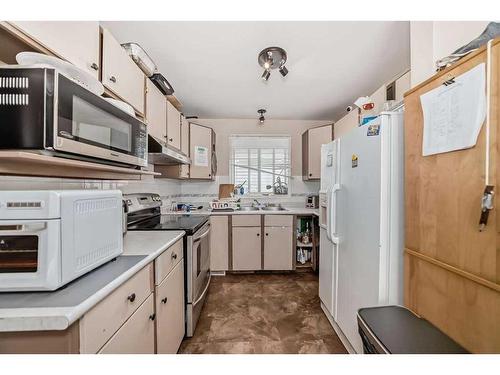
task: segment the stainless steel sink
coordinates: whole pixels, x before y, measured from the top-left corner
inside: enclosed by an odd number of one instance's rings
[[[248,206],[244,207],[240,207],[239,210],[242,211],[259,211],[259,209],[260,208],[251,206]]]
[[[286,211],[288,210],[280,206],[268,206],[260,208],[265,211]]]

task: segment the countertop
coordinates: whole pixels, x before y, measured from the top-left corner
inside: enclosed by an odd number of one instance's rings
[[[206,209],[196,210],[188,212],[180,211],[179,212],[169,211],[164,212],[164,214],[181,214],[204,215],[294,215],[315,216],[319,216],[319,209],[315,209],[302,207],[292,207],[282,206],[286,209],[282,211],[268,211],[264,210],[252,211],[213,211]]]
[[[64,330],[80,318],[88,311],[153,260],[178,240],[184,236],[185,232],[181,231],[134,231],[127,233],[124,239],[124,251],[122,255],[53,292],[26,292],[0,293],[0,332],[20,331]]]

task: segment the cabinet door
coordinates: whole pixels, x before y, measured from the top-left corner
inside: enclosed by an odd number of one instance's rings
[[[233,270],[261,270],[261,227],[233,227],[232,232]]]
[[[181,147],[181,117],[180,113],[171,103],[167,101],[167,143],[175,148],[180,149]]]
[[[103,29],[102,48],[103,48],[102,63],[103,65],[102,84],[118,96],[130,104],[140,113],[144,114],[144,103],[145,85],[144,81],[145,77],[143,73],[111,34],[108,30]]]
[[[93,21],[17,21],[11,23],[34,40],[64,59],[87,71],[98,79],[99,63],[99,41],[100,39],[99,22]]]
[[[280,226],[276,226],[264,227],[264,270],[289,270],[293,269],[293,229],[292,225],[293,221],[293,216],[279,217],[287,221],[286,225]]]
[[[166,141],[166,123],[167,119],[166,108],[166,98],[153,83],[151,80],[147,79],[146,104],[146,116],[148,124],[148,133],[161,141]]]
[[[210,238],[211,244],[211,262],[210,269],[216,271],[224,271],[228,270],[229,233],[228,224],[229,219],[228,216],[210,216],[211,234]]]
[[[309,129],[308,134],[308,153],[307,157],[308,165],[308,179],[320,179],[321,169],[321,145],[330,142],[332,139],[332,125],[320,127]]]
[[[359,125],[359,109],[354,109],[347,114],[334,124],[335,134],[335,139],[336,139],[347,133],[353,129],[357,128]]]
[[[201,179],[212,179],[211,173],[212,145],[212,129],[202,126],[196,124],[190,123],[190,155],[192,163],[190,166],[190,178]]]
[[[156,289],[156,321],[157,353],[162,354],[176,354],[185,334],[185,319],[184,288],[184,262],[179,262],[170,273],[167,277]]]
[[[103,347],[99,353],[102,354],[154,354],[154,321],[155,317],[154,312],[154,299],[152,293],[146,300]]]

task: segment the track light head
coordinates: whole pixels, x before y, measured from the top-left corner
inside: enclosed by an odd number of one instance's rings
[[[263,81],[267,81],[269,79],[270,75],[271,74],[269,69],[267,69],[263,71],[262,77]]]
[[[260,115],[259,120],[259,124],[262,125],[264,124],[265,120],[264,113],[266,113],[266,110],[264,109],[260,109],[257,111]]]
[[[284,78],[288,73],[288,69],[283,65],[281,65],[279,69],[279,71]]]

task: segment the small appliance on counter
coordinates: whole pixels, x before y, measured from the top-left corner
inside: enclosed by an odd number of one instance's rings
[[[308,197],[307,195],[305,207],[307,208],[311,208],[315,209],[319,208],[319,195],[309,195]]]
[[[0,191],[0,291],[49,291],[54,290],[87,273],[121,254],[123,250],[122,219],[123,212],[122,203],[122,193],[117,190],[69,190],[65,191]]]

